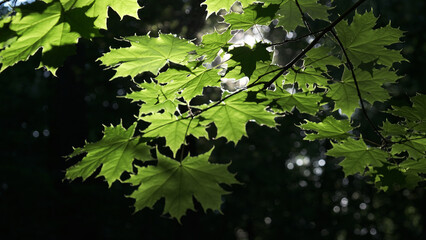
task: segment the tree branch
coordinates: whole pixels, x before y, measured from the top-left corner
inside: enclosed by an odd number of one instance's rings
[[[358,97],[360,101],[361,108],[364,116],[367,120],[378,136],[382,139],[383,143],[388,143],[387,139],[383,136],[375,125],[368,116],[360,90],[356,75],[354,71],[354,67],[344,47],[342,41],[341,43],[340,39],[334,31],[335,30],[331,30],[330,32],[337,41],[345,57],[346,61],[346,65],[351,72],[356,88]]]
[[[348,9],[340,16],[328,26],[323,30],[315,38],[308,46],[291,61],[285,66],[283,67],[279,73],[272,78],[269,82],[265,83],[263,89],[266,89],[278,79],[283,73],[289,69],[298,61],[309,51],[315,46],[324,35],[330,31],[348,15],[352,12],[359,6],[367,0],[359,0],[359,1],[355,3],[352,7]],[[256,85],[252,84],[247,87],[248,88]]]

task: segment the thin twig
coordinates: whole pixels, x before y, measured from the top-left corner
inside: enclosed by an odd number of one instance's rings
[[[369,117],[366,110],[362,96],[360,90],[356,75],[354,69],[354,67],[348,55],[346,50],[343,45],[343,44],[340,39],[334,31],[335,30],[330,30],[331,33],[337,41],[345,57],[346,61],[346,65],[351,72],[356,88],[358,97],[360,101],[361,108],[364,116],[367,120],[378,136],[382,139],[383,143],[387,144],[388,140],[383,136],[375,125]]]
[[[287,43],[292,42],[298,41],[305,38],[316,34],[321,32],[322,30],[323,32],[323,29],[315,32],[312,32],[308,34],[303,35],[293,39],[287,39],[281,42],[276,43],[272,43],[271,46],[282,45]]]
[[[295,2],[298,8],[302,18],[302,20],[305,26],[309,31],[312,35],[313,33],[313,32],[311,28],[308,23],[307,19],[304,12],[303,11],[300,5],[298,0],[295,1]]]

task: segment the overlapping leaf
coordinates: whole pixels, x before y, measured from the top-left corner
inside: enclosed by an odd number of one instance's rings
[[[238,182],[233,175],[227,170],[228,164],[211,164],[208,160],[212,150],[210,152],[194,157],[187,157],[181,162],[171,159],[157,152],[158,163],[156,166],[138,167],[138,172],[130,178],[127,182],[135,186],[141,185],[129,196],[136,200],[135,205],[135,210],[137,211],[147,207],[152,208],[156,202],[162,198],[165,198],[164,213],[168,213],[179,221],[188,209],[194,210],[193,196],[199,202],[205,211],[208,209],[219,210],[222,203],[222,195],[229,193],[222,189],[218,184],[237,184]]]
[[[264,105],[253,102],[244,102],[247,98],[247,92],[242,92],[227,99],[219,105],[204,112],[200,115],[208,122],[213,122],[217,128],[217,137],[224,137],[229,141],[236,143],[244,136],[247,136],[245,127],[247,122],[251,120],[261,125],[265,125],[271,127],[275,127],[276,124],[274,120],[275,116],[274,114],[265,110],[266,106]]]
[[[200,55],[205,56],[205,60],[208,62],[213,61],[216,57],[221,49],[224,48],[228,47],[230,44],[227,42],[231,40],[232,36],[230,29],[221,34],[217,32],[211,33],[212,34],[207,34],[202,37],[201,48],[196,51]]]
[[[142,104],[139,113],[139,119],[144,114],[154,113],[159,111],[164,110],[169,113],[174,113],[178,106],[179,102],[174,98],[167,98],[163,91],[163,86],[155,83],[142,83],[137,85],[142,89],[138,91],[134,91],[124,96],[128,99],[132,99],[132,102],[139,102],[141,101],[145,104]]]
[[[411,98],[411,102],[413,103],[412,107],[404,106],[402,107],[392,106],[393,110],[389,111],[392,114],[399,117],[406,118],[406,127],[419,132],[426,132],[426,95],[418,95]]]
[[[283,0],[277,13],[280,15],[279,22],[277,26],[281,26],[288,31],[294,31],[297,26],[304,26],[302,16],[296,4],[296,0]],[[316,0],[299,0],[300,7],[304,13],[309,15],[313,19],[328,20],[328,15],[327,10],[330,8],[321,4]]]
[[[155,114],[143,117],[141,119],[147,122],[151,123],[147,128],[143,130],[144,137],[150,137],[154,138],[161,137],[165,137],[166,141],[166,146],[170,147],[170,148],[175,154],[182,144],[185,144],[185,136],[192,135],[196,137],[207,137],[207,133],[204,126],[201,126],[198,118],[192,119],[179,117],[179,118],[169,113],[161,114],[157,113]]]
[[[117,71],[113,78],[130,76],[134,77],[139,74],[148,71],[157,74],[162,67],[168,62],[181,63],[183,64],[187,62],[189,53],[198,49],[195,45],[187,40],[168,34],[160,34],[158,38],[152,38],[148,35],[144,36],[133,36],[124,38],[124,40],[129,41],[131,45],[129,48],[112,49],[99,59],[104,65],[112,67]]]
[[[275,18],[275,14],[278,9],[278,5],[269,5],[268,7],[264,7],[260,4],[255,4],[248,7],[244,9],[244,13],[237,13],[233,12],[224,16],[225,22],[231,24],[230,29],[242,29],[245,31],[256,25],[268,25]]]
[[[200,5],[206,5],[207,7],[207,9],[206,9],[208,13],[207,16],[208,17],[212,14],[217,12],[222,9],[225,9],[226,11],[230,11],[229,10],[236,1],[237,3],[237,1],[241,3],[243,7],[245,7],[254,2],[256,2],[256,0],[206,0]]]
[[[168,83],[163,88],[162,93],[163,91],[164,96],[170,99],[176,98],[178,95],[182,97],[189,102],[193,98],[198,95],[202,94],[204,87],[211,86],[220,86],[219,79],[220,81],[219,69],[208,69],[203,66],[193,66],[196,64],[188,64],[189,68],[185,69],[170,69],[167,71],[160,74],[156,79],[161,83]]]
[[[278,112],[286,111],[291,112],[295,107],[300,111],[298,112],[307,113],[314,116],[319,109],[319,103],[322,99],[321,95],[317,94],[313,94],[308,92],[291,93],[278,87],[277,90],[273,92],[267,92],[266,96],[269,100],[278,105],[279,106],[272,108]],[[292,91],[292,89],[289,90]]]
[[[84,180],[90,176],[101,166],[102,166],[98,176],[103,176],[110,186],[115,181],[119,179],[123,172],[132,172],[133,165],[132,164],[134,159],[142,160],[144,161],[151,160],[150,147],[144,143],[140,143],[140,137],[134,137],[136,122],[126,130],[121,124],[117,126],[105,127],[104,136],[101,140],[95,143],[88,143],[82,148],[76,148],[72,154],[67,157],[71,158],[84,153],[88,154],[78,163],[67,169],[66,176],[67,179],[73,180],[80,177]]]
[[[229,67],[233,67],[240,66],[241,68],[241,73],[250,78],[254,71],[255,71],[257,62],[263,61],[264,62],[270,62],[271,58],[271,53],[266,50],[267,45],[261,44],[257,44],[253,49],[247,46],[235,48],[228,53],[232,54],[231,59],[227,63]]]
[[[350,138],[342,142],[333,144],[333,148],[327,152],[327,155],[335,157],[344,157],[344,159],[338,164],[342,166],[346,176],[351,175],[358,173],[364,173],[365,169],[370,166],[375,167],[380,167],[387,161],[388,153],[378,148],[369,147],[361,140],[357,140]]]
[[[403,32],[397,28],[393,28],[389,25],[385,27],[374,29],[377,19],[371,11],[361,15],[356,13],[353,20],[350,25],[344,21],[340,23],[335,27],[340,40],[345,48],[351,61],[356,67],[360,64],[375,61],[380,64],[390,67],[395,62],[400,62],[405,60],[398,50],[392,50],[385,47],[400,42],[400,38],[403,36]]]
[[[73,7],[79,7],[90,6],[86,12],[87,17],[96,18],[94,23],[97,28],[107,29],[108,7],[112,8],[122,19],[124,15],[132,16],[130,17],[139,18],[137,13],[140,8],[137,0],[71,0],[68,2],[75,2]]]
[[[323,88],[328,85],[328,80],[330,79],[325,76],[324,76],[322,71],[315,69],[311,67],[308,67],[304,69],[295,69],[291,71],[286,75],[285,76],[285,84],[293,84],[297,83],[298,88],[299,88],[305,91],[312,91],[317,87],[321,87]]]
[[[384,68],[380,69],[374,69],[373,73],[356,69],[355,73],[361,94],[363,100],[373,103],[376,101],[386,101],[389,97],[389,93],[381,86],[385,83],[394,83],[399,77],[395,73]],[[329,86],[330,90],[326,95],[335,100],[335,108],[340,108],[349,118],[359,106],[359,99],[355,83],[349,70],[345,69],[341,82],[335,82]]]
[[[320,122],[316,123],[317,122],[306,121],[308,122],[299,126],[305,130],[314,131],[318,133],[311,133],[306,135],[304,139],[309,141],[320,139],[335,139],[339,140],[342,139],[346,139],[351,134],[347,133],[352,130],[349,120],[338,120],[331,116],[329,116]]]

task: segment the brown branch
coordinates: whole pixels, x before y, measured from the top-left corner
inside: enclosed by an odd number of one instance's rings
[[[334,31],[335,30],[330,30],[331,33],[337,41],[344,55],[346,60],[346,64],[347,68],[351,71],[352,77],[354,81],[356,88],[358,97],[360,101],[361,108],[364,116],[376,133],[382,140],[382,143],[388,144],[388,140],[383,136],[375,125],[369,117],[366,110],[362,96],[360,90],[356,75],[354,69],[354,67],[348,55],[346,50],[343,45],[343,44],[340,39]]]

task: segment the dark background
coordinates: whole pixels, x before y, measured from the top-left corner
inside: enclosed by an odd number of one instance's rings
[[[209,211],[205,214],[197,204],[198,212],[189,212],[182,220],[182,225],[162,214],[162,201],[153,210],[145,209],[133,215],[132,200],[123,196],[132,192],[131,186],[115,183],[109,188],[104,180],[91,177],[83,183],[79,179],[73,182],[63,181],[65,170],[77,160],[66,162],[62,156],[72,153],[72,146],[83,146],[85,139],[92,142],[101,139],[102,125],[117,124],[122,120],[125,127],[129,126],[138,110],[137,105],[120,97],[134,87],[128,78],[108,81],[114,71],[103,71],[96,59],[111,46],[118,46],[115,37],[151,32],[154,37],[159,29],[164,33],[175,33],[189,39],[200,38],[200,32],[211,31],[213,25],[220,18],[212,17],[204,24],[206,6],[200,7],[201,0],[158,0],[140,2],[145,8],[139,11],[141,22],[126,17],[120,22],[116,13],[110,10],[109,32],[103,32],[105,36],[92,41],[82,40],[77,46],[77,54],[69,58],[58,72],[57,78],[42,70],[34,70],[38,65],[40,53],[0,74],[0,239],[230,239],[421,239],[426,239],[424,230],[426,211],[424,190],[420,188],[414,190],[398,189],[379,193],[360,176],[345,178],[337,160],[325,158],[324,153],[329,146],[327,142],[304,142],[300,132],[294,125],[300,123],[304,117],[296,112],[280,121],[279,131],[251,124],[247,128],[249,139],[245,138],[235,147],[222,139],[216,140],[213,161],[227,162],[232,161],[231,170],[244,185],[231,187],[233,193],[224,197],[223,215]],[[386,25],[391,19],[392,25],[406,31],[403,54],[410,62],[396,66],[403,77],[399,85],[389,88],[393,96],[392,103],[404,103],[417,92],[425,93],[426,35],[426,1],[377,0],[363,5],[364,10],[374,7],[376,15],[380,15],[379,26]],[[336,0],[336,14],[349,7],[352,1]],[[385,117],[377,112],[381,105],[370,109],[374,121],[378,123]],[[197,144],[199,152],[205,151],[206,144],[202,141]],[[326,159],[325,167],[318,167],[319,159]],[[362,124],[364,120],[360,114],[354,118]],[[297,159],[306,159],[300,167],[296,163]]]

